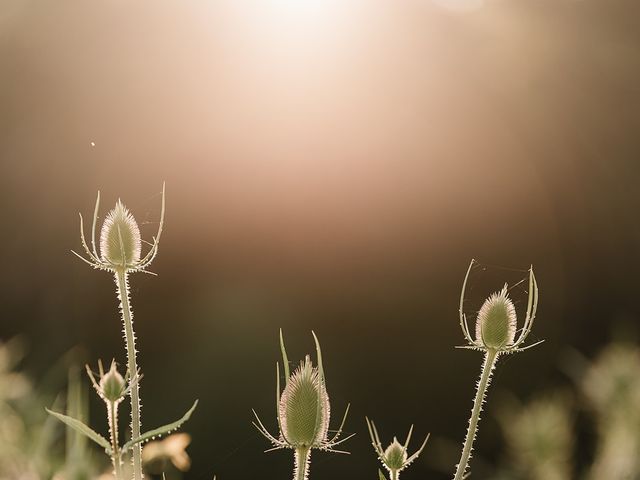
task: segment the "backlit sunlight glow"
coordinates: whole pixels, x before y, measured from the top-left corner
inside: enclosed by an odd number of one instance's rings
[[[485,4],[485,0],[432,0],[436,5],[450,11],[459,12],[469,12],[478,10],[482,8]]]
[[[347,24],[353,19],[354,7],[358,2],[352,0],[224,0],[232,29],[237,35],[242,36],[248,44],[253,44],[260,49],[271,49],[282,55],[295,54],[310,48],[318,48],[326,51],[338,49],[344,40],[341,36]]]
[[[326,8],[331,4],[337,3],[330,0],[264,0],[275,8],[292,13],[316,12]]]
[[[339,0],[260,0],[258,3],[266,16],[278,19],[278,23],[298,23],[308,25],[329,22],[344,13],[350,2],[349,0],[337,1]],[[255,6],[255,3],[251,2],[247,7]]]

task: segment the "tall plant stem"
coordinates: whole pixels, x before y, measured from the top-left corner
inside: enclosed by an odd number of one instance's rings
[[[392,470],[390,474],[390,480],[399,480],[399,472],[395,470]]]
[[[310,463],[310,456],[311,452],[310,448],[299,447],[295,449],[294,456],[295,456],[294,479],[292,480],[307,480],[309,471]]]
[[[462,480],[467,469],[469,463],[481,413],[486,393],[490,383],[491,375],[495,365],[498,355],[497,350],[487,350],[485,356],[481,374],[478,384],[465,441],[462,452],[460,461],[458,464],[454,480]]]
[[[133,316],[130,304],[129,297],[128,276],[126,270],[123,269],[116,272],[116,280],[118,295],[124,328],[125,341],[126,345],[128,369],[131,379],[131,438],[135,439],[140,436],[141,428],[141,424],[140,413],[141,409],[139,393],[139,377],[136,357],[135,334],[133,328]],[[141,448],[140,443],[133,446],[133,468],[134,480],[142,480]]]
[[[107,405],[108,410],[109,426],[112,451],[112,461],[114,469],[115,480],[124,480],[122,473],[122,468],[119,448],[118,431],[118,404],[114,402],[109,402]]]

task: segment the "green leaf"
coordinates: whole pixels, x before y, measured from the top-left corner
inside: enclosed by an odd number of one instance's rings
[[[379,478],[379,480],[387,480],[385,476],[384,475],[381,470],[378,470]]]
[[[122,451],[123,453],[127,451],[137,444],[145,442],[151,439],[168,433],[179,428],[183,424],[190,418],[198,403],[197,399],[190,409],[185,414],[182,418],[174,422],[149,431],[142,434],[138,437],[129,441],[123,446]]]
[[[79,420],[50,410],[45,408],[47,412],[78,432],[86,436],[105,449],[107,454],[111,455],[111,446],[108,440],[99,434]]]

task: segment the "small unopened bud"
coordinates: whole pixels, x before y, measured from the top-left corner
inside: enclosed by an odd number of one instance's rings
[[[416,452],[409,456],[407,450],[413,430],[413,424],[409,430],[406,441],[402,445],[395,436],[392,442],[384,451],[383,449],[377,429],[374,422],[366,418],[366,420],[373,447],[379,459],[390,474],[391,480],[398,480],[400,473],[419,457],[427,443],[429,436],[428,434],[421,446]],[[379,477],[381,480],[385,478],[383,474],[379,471]]]
[[[109,212],[106,217],[101,231],[100,242],[100,252],[103,261],[113,266],[126,268],[134,265],[140,261],[141,251],[141,237],[138,225],[130,211],[118,200],[114,209]]]
[[[511,300],[507,294],[507,288],[506,284],[502,290],[491,295],[483,304],[478,314],[476,324],[476,342],[485,348],[493,350],[501,350],[513,344],[515,337],[517,326],[517,320],[515,308]]]
[[[99,369],[98,382],[88,365],[86,367],[87,373],[95,390],[102,399],[108,403],[120,403],[129,391],[128,386],[129,375],[128,372],[124,379],[117,369],[115,361],[112,362],[109,370],[105,374],[101,360],[98,364]]]
[[[319,375],[317,367],[313,367],[309,355],[293,374],[290,379],[280,398],[279,413],[283,437],[293,446],[308,447],[319,445],[326,441],[328,431],[330,414],[330,407],[328,395]],[[320,401],[320,406],[318,409],[318,401]]]
[[[110,368],[100,379],[99,385],[102,396],[107,400],[113,402],[118,402],[122,400],[125,394],[126,388],[126,382],[120,373],[117,371],[115,362],[112,362]]]
[[[403,469],[407,460],[407,454],[406,450],[403,445],[398,442],[397,438],[394,437],[393,441],[387,448],[384,453],[384,457],[383,461],[389,470],[394,471],[398,471]]]

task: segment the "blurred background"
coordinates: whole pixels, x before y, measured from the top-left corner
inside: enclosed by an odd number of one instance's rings
[[[640,429],[626,417],[626,433],[605,437],[607,405],[597,371],[621,364],[629,385],[640,381],[636,343],[640,305],[638,300],[640,168],[640,8],[635,0],[186,0],[182,1],[68,0],[4,0],[0,8],[0,139],[1,297],[0,336],[5,348],[0,398],[13,413],[12,436],[34,437],[43,406],[65,401],[69,366],[125,358],[113,281],[108,273],[93,271],[69,252],[80,248],[77,212],[90,219],[97,189],[102,192],[103,212],[121,197],[142,225],[144,238],[151,239],[159,219],[162,182],[167,184],[167,225],[151,276],[137,274],[131,280],[143,382],[143,425],[153,427],[180,416],[197,397],[200,406],[184,430],[191,435],[189,479],[285,478],[291,475],[291,453],[261,453],[268,445],[250,423],[254,407],[274,432],[275,363],[279,358],[278,329],[283,327],[291,360],[313,351],[312,328],[322,341],[329,392],[335,417],[351,401],[349,456],[314,454],[311,478],[376,478],[377,463],[366,432],[365,415],[375,419],[386,442],[415,424],[417,437],[431,431],[432,441],[405,478],[450,479],[459,456],[482,354],[452,348],[463,343],[457,316],[460,287],[471,257],[480,261],[471,274],[467,310],[471,318],[485,295],[523,279],[533,263],[540,287],[539,315],[531,339],[547,341],[531,351],[500,360],[472,461],[474,478],[530,478],[517,471],[529,461],[522,431],[548,423],[560,453],[560,476],[543,472],[537,478],[577,478],[595,470],[606,448],[627,459],[636,457]],[[100,400],[87,390],[91,422],[98,431],[107,432]],[[51,427],[51,453],[64,446],[63,430]],[[612,476],[591,474],[593,478],[637,478],[637,465]],[[521,320],[527,296],[521,285],[513,291]],[[615,441],[632,449],[621,454]]]

